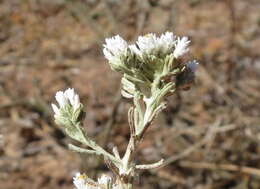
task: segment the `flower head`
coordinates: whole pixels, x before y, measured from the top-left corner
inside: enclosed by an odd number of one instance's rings
[[[98,184],[89,178],[84,174],[76,173],[76,174],[73,178],[73,184],[75,185],[76,189],[102,189],[97,185]]]
[[[174,34],[171,32],[164,32],[166,33],[162,34],[158,40],[159,45],[161,49],[161,51],[163,54],[167,54],[172,52],[172,48],[173,49],[176,42],[175,39],[176,38]]]
[[[98,182],[96,182],[89,178],[84,174],[76,173],[74,177],[73,178],[73,184],[75,185],[76,189],[112,189],[110,188],[116,189],[115,185],[114,184],[112,188],[112,178],[106,175],[102,175],[99,179],[98,177]]]
[[[173,53],[174,57],[177,58],[183,55],[187,52],[189,51],[189,50],[188,46],[190,42],[187,37],[181,37],[183,38],[178,38],[176,43],[175,45],[175,49]]]
[[[109,60],[110,62],[116,60],[114,59],[119,59],[127,54],[128,45],[126,41],[118,35],[115,36],[111,38],[109,38],[105,40],[106,44],[102,45],[104,46],[103,52],[105,56],[105,58]]]
[[[76,173],[76,174],[73,178],[73,184],[75,185],[76,189],[86,189],[85,178],[86,180],[86,175],[84,174]]]
[[[58,103],[58,105],[54,104],[52,104],[52,107],[55,114],[54,117],[56,122],[60,125],[66,125],[66,126],[70,125],[69,122],[77,122],[81,114],[82,110],[82,106],[80,102],[78,94],[75,93],[74,89],[70,88],[64,91],[58,91],[55,96],[56,100]]]
[[[150,33],[143,36],[139,36],[138,39],[136,43],[138,47],[139,51],[139,55],[140,53],[151,54],[156,54],[158,50],[158,39],[155,34],[151,33]]]
[[[52,105],[53,110],[55,114],[55,117],[57,117],[61,115],[61,110],[65,108],[66,106],[72,108],[72,112],[74,112],[80,107],[80,103],[78,94],[75,93],[74,89],[70,88],[64,91],[58,91],[55,96],[57,103],[58,101],[59,109],[57,105],[53,104]]]

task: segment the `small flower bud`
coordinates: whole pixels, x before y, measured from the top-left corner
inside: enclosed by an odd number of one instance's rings
[[[59,123],[61,123],[63,125],[65,124],[66,120],[75,121],[79,118],[80,114],[82,109],[78,94],[75,93],[74,89],[70,88],[64,91],[58,91],[55,96],[57,103],[58,101],[59,108],[57,105],[53,104],[52,105],[53,110],[55,114],[54,116],[56,121]]]

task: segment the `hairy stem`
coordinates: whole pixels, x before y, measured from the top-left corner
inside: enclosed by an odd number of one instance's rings
[[[77,127],[78,132],[81,134],[81,138],[80,142],[84,144],[92,149],[92,151],[95,151],[95,154],[103,155],[104,157],[109,159],[116,164],[120,164],[121,163],[120,160],[105,150],[94,141],[92,140],[87,136],[86,136],[85,132],[83,132],[82,127],[80,122],[72,122],[72,123],[76,129]],[[84,151],[86,152],[89,150]],[[75,147],[74,150],[76,149]]]
[[[136,150],[143,138],[145,133],[152,123],[154,119],[159,113],[163,109],[166,107],[165,103],[160,102],[173,87],[173,83],[168,83],[161,87],[161,76],[159,73],[158,75],[152,84],[151,92],[151,96],[148,98],[144,97],[140,98],[138,94],[134,96],[134,103],[135,107],[130,110],[129,116],[135,116],[128,119],[131,121],[129,122],[131,131],[131,136],[124,156],[122,160],[122,166],[120,174],[125,179],[119,179],[123,183],[122,188],[125,189],[132,189],[132,183],[133,179],[132,178],[135,173],[135,166],[133,162]],[[145,105],[145,112],[140,105],[140,100],[143,100]],[[134,123],[134,132],[132,125],[130,125]],[[136,114],[132,113],[136,111]],[[161,162],[157,164],[159,166]],[[156,164],[153,166],[158,166]]]

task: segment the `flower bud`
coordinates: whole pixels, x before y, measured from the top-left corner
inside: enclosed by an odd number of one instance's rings
[[[55,121],[62,125],[66,125],[68,121],[77,122],[82,111],[82,106],[80,102],[78,94],[75,93],[74,89],[70,88],[64,91],[58,91],[55,96],[57,103],[58,101],[58,106],[54,104],[52,104],[52,107],[55,114],[54,117],[55,117]]]

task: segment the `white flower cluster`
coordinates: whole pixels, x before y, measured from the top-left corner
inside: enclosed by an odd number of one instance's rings
[[[121,57],[127,56],[127,52],[131,51],[130,52],[130,53],[135,54],[140,57],[144,57],[148,55],[160,56],[164,56],[169,54],[173,54],[175,58],[178,58],[188,52],[188,46],[190,42],[187,37],[178,38],[171,32],[165,32],[165,33],[158,37],[155,34],[151,33],[148,34],[143,36],[139,36],[138,39],[135,44],[129,45],[127,43],[124,39],[119,36],[118,35],[109,39],[106,39],[106,44],[104,44],[104,48],[103,51],[105,56],[110,62]]]
[[[68,107],[72,108],[72,112],[73,112],[77,111],[80,106],[80,102],[78,94],[75,93],[74,89],[70,88],[68,88],[68,89],[63,92],[64,91],[58,91],[55,96],[57,103],[58,101],[59,108],[57,105],[53,104],[52,105],[53,110],[55,114],[54,117],[57,118],[61,115],[61,110],[67,106],[70,106]]]
[[[144,36],[139,36],[137,41],[136,44],[132,45],[129,46],[130,49],[135,53],[141,57],[145,55],[163,55],[171,53],[172,49],[173,50],[175,43],[175,39],[176,37],[171,32],[167,32],[158,37],[154,34],[151,33]]]
[[[84,174],[76,173],[76,174],[73,178],[73,182],[76,188],[77,189],[119,189],[118,185],[114,184],[112,186],[112,178],[106,175],[102,175],[99,179],[98,177],[98,182],[95,182],[89,178]]]

